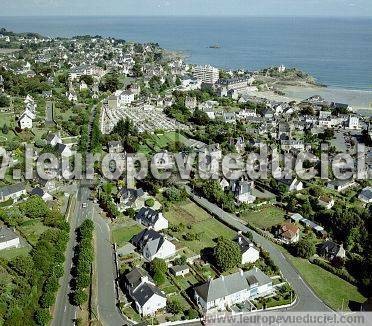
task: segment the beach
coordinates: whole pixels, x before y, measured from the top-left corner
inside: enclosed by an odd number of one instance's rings
[[[297,102],[302,101],[312,96],[317,95],[323,97],[326,101],[333,102],[345,103],[350,105],[357,111],[362,114],[364,113],[370,115],[372,114],[372,91],[356,90],[328,87],[322,87],[309,85],[307,86],[285,86],[281,89],[285,94],[284,96],[276,94],[272,91],[261,91],[249,92],[248,95],[265,98],[274,101],[281,101],[288,102],[295,101]]]

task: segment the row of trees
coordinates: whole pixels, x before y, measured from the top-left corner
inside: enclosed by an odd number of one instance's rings
[[[74,305],[80,306],[86,302],[88,298],[87,289],[91,284],[91,265],[93,261],[94,257],[94,251],[92,241],[93,237],[94,223],[90,220],[85,220],[82,224],[77,231],[77,238],[78,244],[75,249],[75,255],[74,259],[75,263],[75,278],[74,291],[72,294],[72,301]]]

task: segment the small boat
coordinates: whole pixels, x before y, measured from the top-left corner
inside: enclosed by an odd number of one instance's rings
[[[212,45],[208,47],[212,49],[218,49],[222,47],[219,45]]]

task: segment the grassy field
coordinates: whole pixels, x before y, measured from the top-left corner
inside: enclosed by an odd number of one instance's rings
[[[344,310],[348,310],[348,306],[349,302],[353,301],[361,303],[367,299],[358,291],[356,287],[318,266],[310,263],[308,260],[294,257],[286,253],[286,255],[292,263],[298,270],[302,276],[320,298],[335,310],[341,310],[342,305]]]
[[[139,233],[142,229],[141,225],[135,224],[131,226],[126,226],[115,228],[112,232],[113,241],[116,242],[119,247],[124,245],[127,242],[135,235]]]
[[[16,257],[19,256],[24,256],[28,254],[30,250],[31,249],[27,247],[23,247],[21,248],[15,248],[3,250],[0,251],[0,258],[2,258],[7,260],[11,260]]]
[[[36,220],[31,220],[24,222],[20,227],[19,225],[19,229],[26,238],[28,242],[29,242],[33,245],[35,245],[38,241],[42,233],[49,229],[48,227],[43,224],[40,220],[34,219]]]
[[[273,226],[281,223],[284,221],[285,211],[277,207],[273,206],[266,206],[258,209],[257,211],[246,211],[241,214],[241,218],[245,221],[261,229],[269,229]]]
[[[168,212],[164,212],[165,216],[171,224],[176,225],[182,224],[186,227],[179,232],[172,232],[173,236],[180,240],[181,244],[189,248],[195,253],[199,253],[201,249],[208,247],[213,247],[215,244],[214,239],[221,236],[232,239],[236,234],[236,233],[215,219],[205,211],[192,202],[188,201],[183,204],[173,205]],[[200,240],[196,241],[186,241],[183,236],[187,233],[195,233],[200,234]],[[191,230],[187,226],[191,226]]]

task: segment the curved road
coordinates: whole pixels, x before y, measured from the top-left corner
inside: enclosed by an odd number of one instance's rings
[[[283,275],[292,286],[297,295],[297,301],[295,305],[288,309],[288,311],[303,312],[330,312],[332,311],[323,301],[319,299],[309,286],[304,281],[301,277],[298,272],[280,251],[275,247],[271,241],[260,235],[243,224],[241,220],[234,215],[226,212],[206,199],[195,195],[192,193],[191,188],[186,186],[186,189],[193,200],[205,209],[214,215],[217,216],[226,223],[243,232],[251,232],[253,235],[253,240],[262,246],[262,248],[268,251],[275,264],[279,267]]]

